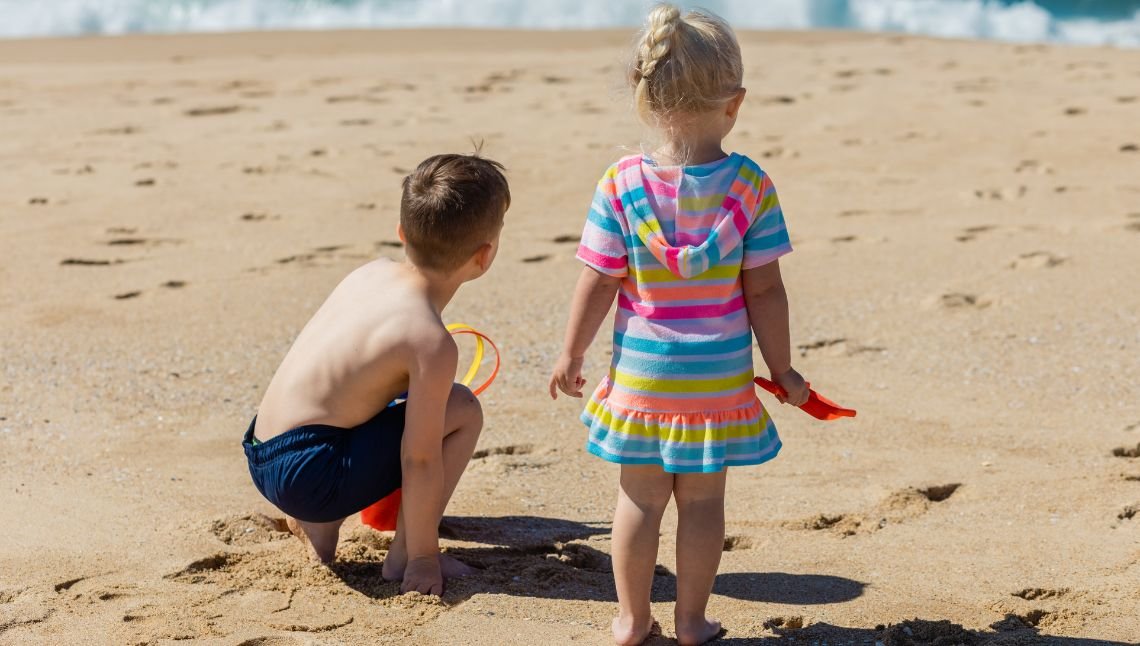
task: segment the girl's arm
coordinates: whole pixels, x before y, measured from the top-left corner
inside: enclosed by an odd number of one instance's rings
[[[808,388],[803,378],[792,368],[791,359],[788,302],[779,267],[779,261],[774,261],[742,272],[743,291],[750,323],[773,381],[783,387],[788,396],[780,401],[799,407],[806,401],[809,395]]]
[[[551,398],[556,399],[558,390],[572,397],[582,398],[581,389],[586,383],[581,374],[584,355],[610,309],[618,291],[622,278],[605,275],[589,267],[584,267],[577,282],[572,302],[562,353],[556,363],[549,385]]]

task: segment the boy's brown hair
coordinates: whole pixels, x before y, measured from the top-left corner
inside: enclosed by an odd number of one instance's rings
[[[418,266],[445,272],[454,271],[470,258],[480,246],[492,240],[500,229],[511,198],[503,166],[497,162],[481,157],[477,154],[443,154],[429,157],[404,179],[399,220],[404,234],[409,259]]]

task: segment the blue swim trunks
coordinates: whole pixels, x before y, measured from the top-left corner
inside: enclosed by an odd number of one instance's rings
[[[242,442],[253,482],[263,496],[287,515],[308,522],[328,522],[345,518],[386,497],[401,486],[401,442],[404,428],[406,404],[400,403],[386,408],[365,423],[350,429],[326,425],[305,425],[287,431],[264,442],[258,442],[254,436],[256,417],[251,422]]]

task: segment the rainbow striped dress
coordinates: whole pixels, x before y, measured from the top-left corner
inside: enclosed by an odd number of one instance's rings
[[[758,464],[774,458],[782,446],[773,423],[754,393],[752,354],[753,337],[742,292],[741,271],[769,263],[792,250],[773,183],[760,167],[745,156],[734,154],[710,164],[681,167],[660,167],[641,155],[626,157],[610,167],[599,182],[577,255],[580,260],[601,273],[622,278],[614,327],[613,358],[609,373],[594,391],[580,419],[589,427],[588,451],[613,463],[658,465],[672,473],[717,472],[725,467]]]

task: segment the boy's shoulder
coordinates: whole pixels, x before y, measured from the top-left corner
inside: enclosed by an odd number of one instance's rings
[[[417,351],[429,351],[442,346],[455,345],[448,330],[433,306],[427,292],[401,263],[379,258],[356,269],[345,278],[340,288],[348,292],[345,296],[349,302],[365,303],[370,301],[377,303],[378,308],[355,308],[349,311],[372,310],[375,316],[382,316],[387,324],[380,326],[389,337],[399,339],[399,344]]]

